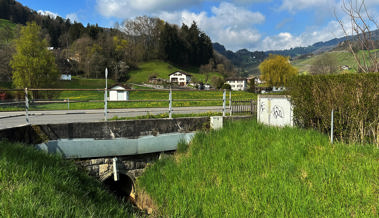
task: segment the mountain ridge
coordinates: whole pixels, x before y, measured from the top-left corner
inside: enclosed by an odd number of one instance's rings
[[[344,47],[343,42],[350,40],[355,40],[358,36],[343,36],[345,37],[336,38],[326,41],[321,41],[305,47],[298,47],[287,49],[279,50],[257,51],[250,51],[246,49],[241,49],[235,52],[228,50],[221,44],[216,42],[212,44],[215,51],[225,56],[238,68],[242,75],[253,74],[259,74],[258,66],[261,62],[271,54],[276,54],[286,56],[293,58],[298,56],[310,54],[318,54],[330,51],[339,47]],[[379,40],[379,29],[370,32],[372,39],[376,41]]]

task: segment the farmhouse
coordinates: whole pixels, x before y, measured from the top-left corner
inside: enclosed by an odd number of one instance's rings
[[[172,73],[169,75],[170,79],[170,83],[175,83],[181,86],[186,86],[191,80],[191,75],[183,72],[178,71],[173,73]]]
[[[129,92],[127,91],[128,87],[125,86],[120,84],[117,84],[111,87],[110,86],[109,97],[109,101],[128,101],[129,99]]]
[[[227,79],[225,83],[229,84],[230,85],[232,90],[235,91],[243,91],[247,89],[247,79],[239,78],[229,78],[231,79]]]

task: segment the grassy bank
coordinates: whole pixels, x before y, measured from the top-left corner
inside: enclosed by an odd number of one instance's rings
[[[115,198],[103,189],[101,183],[90,177],[83,172],[78,170],[74,163],[66,161],[59,157],[46,154],[42,152],[20,144],[16,144],[0,141],[0,217],[126,217],[132,215],[131,208],[124,203],[118,202]]]
[[[254,121],[242,121],[244,122],[227,123],[223,130],[197,134],[193,140],[187,153],[163,159],[150,167],[138,181],[138,185],[147,191],[155,201],[159,209],[158,214],[166,216],[197,217],[210,217],[289,216],[299,216],[303,217],[314,216],[342,217],[351,216],[364,217],[377,216],[379,211],[378,192],[379,153],[377,147],[370,145],[361,146],[357,145],[338,144],[330,145],[328,137],[314,131],[288,128],[281,129],[268,127],[258,124]]]

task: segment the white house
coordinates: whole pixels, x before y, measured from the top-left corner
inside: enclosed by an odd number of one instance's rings
[[[181,86],[186,86],[191,80],[191,75],[183,72],[178,71],[173,73],[172,73],[169,75],[170,79],[170,83],[176,83]]]
[[[229,78],[231,79],[227,79],[225,83],[229,84],[231,86],[231,90],[236,91],[245,91],[247,88],[247,79],[235,78]]]
[[[129,99],[129,92],[126,90],[129,88],[120,84],[113,85],[115,86],[110,87],[109,96],[109,101],[128,101]]]

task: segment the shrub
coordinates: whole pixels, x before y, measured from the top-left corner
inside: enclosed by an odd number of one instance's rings
[[[379,92],[378,88],[379,80],[379,73],[370,73],[367,74],[320,75],[314,76],[307,75],[298,76],[291,79],[287,85],[288,94],[290,95],[294,110],[295,121],[297,125],[307,128],[314,128],[326,133],[330,131],[331,112],[334,108],[334,131],[336,138],[346,141],[365,143],[374,143],[378,144],[379,138],[378,134],[379,130]]]

